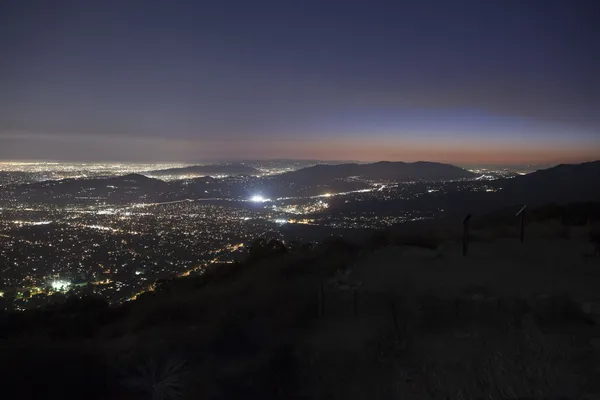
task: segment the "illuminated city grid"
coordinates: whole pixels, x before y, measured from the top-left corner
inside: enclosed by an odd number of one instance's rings
[[[139,294],[153,289],[158,280],[200,273],[204,267],[212,263],[228,263],[240,258],[255,239],[288,226],[303,225],[319,228],[380,228],[403,222],[439,216],[443,209],[426,212],[409,211],[387,214],[374,211],[335,211],[340,204],[356,204],[373,200],[413,199],[423,195],[443,194],[451,181],[426,184],[365,181],[354,177],[342,185],[354,190],[333,191],[328,187],[285,188],[279,193],[274,193],[272,188],[263,190],[261,184],[267,182],[258,177],[238,177],[220,178],[212,189],[201,192],[204,197],[190,198],[186,188],[193,186],[195,180],[179,180],[176,187],[167,186],[167,194],[147,195],[135,177],[111,185],[100,179],[91,187],[84,186],[73,193],[53,192],[52,198],[47,198],[45,182],[33,187],[19,184],[20,173],[29,173],[54,179],[111,177],[137,172],[182,166],[178,164],[93,164],[1,163],[0,167],[5,179],[0,195],[0,306],[9,309],[22,310],[46,304],[51,298],[60,298],[66,293],[95,293],[116,304],[136,298]],[[506,172],[485,170],[479,178],[461,184],[461,190],[494,191],[497,187],[488,183]],[[277,174],[272,170],[264,170],[265,180]],[[288,193],[317,193],[308,195],[284,195]],[[275,171],[281,172],[282,167],[278,165]]]

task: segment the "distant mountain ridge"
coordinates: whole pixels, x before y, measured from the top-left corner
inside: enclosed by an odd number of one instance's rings
[[[197,165],[186,167],[174,168],[159,170],[149,171],[144,174],[155,176],[180,175],[194,175],[192,174],[205,175],[259,175],[260,171],[253,167],[242,164],[220,164],[216,165]]]
[[[134,173],[120,176],[84,178],[71,178],[59,180],[51,180],[12,186],[11,190],[16,199],[25,199],[45,202],[60,199],[83,199],[101,196],[119,202],[124,202],[128,201],[135,202],[141,201],[146,198],[157,198],[166,192],[170,191],[171,187],[169,183],[158,179],[150,178],[140,174]]]
[[[596,161],[574,164],[560,164],[550,168],[545,169],[541,169],[526,175],[522,175],[518,180],[525,181],[525,180],[542,179],[546,179],[550,177],[554,179],[559,179],[563,183],[571,182],[574,178],[578,180],[585,180],[598,177],[598,173],[600,173],[600,160]]]
[[[485,181],[486,191],[471,191],[472,182],[462,181],[476,178],[478,175],[452,165],[428,162],[405,163],[401,162],[381,162],[366,164],[317,165],[278,175],[238,178],[234,172],[255,170],[249,166],[229,165],[231,169],[224,169],[219,166],[197,166],[203,171],[218,171],[231,177],[217,179],[205,175],[200,178],[168,182],[147,176],[151,173],[106,177],[78,178],[9,185],[3,187],[5,199],[11,197],[20,201],[63,202],[105,201],[117,204],[125,204],[129,202],[155,202],[202,198],[214,198],[246,199],[259,192],[270,198],[283,197],[304,197],[324,194],[355,191],[373,187],[369,181],[422,182],[424,194],[414,199],[398,198],[384,201],[373,199],[356,203],[338,203],[331,199],[329,210],[355,208],[363,210],[387,208],[391,210],[443,209],[447,212],[487,212],[497,208],[519,204],[532,206],[551,203],[591,202],[600,201],[600,161],[580,164],[564,164],[517,177]],[[431,193],[425,191],[427,183],[445,180],[445,190]],[[188,174],[177,169],[161,170],[165,175]],[[354,180],[349,177],[360,177]],[[188,171],[190,167],[182,169]]]
[[[526,205],[533,207],[549,204],[562,204],[600,201],[600,161],[577,164],[563,164],[516,177],[491,181],[490,185],[496,186],[498,191],[490,193],[458,193],[445,198],[455,197],[455,204],[470,208],[474,212],[478,209],[488,212],[504,207],[514,205]]]
[[[46,181],[23,184],[21,187],[35,189],[39,188],[58,187],[71,189],[76,188],[83,188],[115,185],[113,186],[132,187],[141,187],[145,186],[152,187],[160,187],[169,186],[166,182],[137,173],[128,174],[117,176],[103,176],[88,178],[69,178],[57,180],[48,180]]]
[[[376,163],[364,164],[351,163],[347,164],[329,165],[321,164],[286,173],[280,176],[281,179],[304,181],[327,181],[355,176],[361,177],[365,179],[403,181],[436,181],[462,179],[474,178],[478,175],[462,168],[447,164],[431,162],[415,162],[411,163],[399,162],[381,161]]]
[[[503,181],[503,197],[515,199],[522,198],[524,202],[538,203],[588,201],[600,200],[600,161],[577,164],[561,164],[551,168],[539,170],[529,174]]]
[[[400,210],[420,210],[443,209],[447,215],[465,215],[469,213],[479,215],[492,212],[505,207],[518,206],[517,209],[525,205],[536,207],[551,203],[560,204],[591,202],[600,202],[600,161],[577,164],[562,164],[554,167],[515,177],[487,181],[486,185],[496,190],[484,191],[470,191],[461,181],[447,186],[446,190],[442,192],[426,193],[414,199],[395,199],[387,201],[373,200],[347,204],[343,203],[331,204],[329,209],[343,210],[348,212],[365,211],[372,209],[382,210],[384,208],[391,211]]]

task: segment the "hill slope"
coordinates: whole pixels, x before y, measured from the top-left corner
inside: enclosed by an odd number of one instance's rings
[[[169,191],[171,187],[169,183],[137,174],[129,174],[124,176],[91,178],[78,178],[40,182],[15,186],[11,188],[14,198],[30,201],[41,201],[49,203],[62,199],[106,198],[121,203],[129,201],[134,202],[144,198],[150,199],[159,197],[164,193]]]
[[[361,164],[318,165],[283,174],[279,178],[294,181],[303,181],[324,182],[356,176],[366,179],[375,180],[414,181],[414,180],[433,181],[451,180],[469,178],[475,178],[477,175],[461,168],[447,164],[428,162],[419,162],[411,163],[382,161],[377,163]]]
[[[563,164],[552,168],[541,170],[503,182],[504,186],[503,196],[514,199],[520,199],[524,202],[534,203],[561,202],[593,201],[600,200],[600,161],[579,164]]]
[[[175,175],[257,175],[261,172],[252,167],[241,164],[224,164],[222,165],[198,165],[186,167],[151,171],[147,172],[148,175],[158,176]]]
[[[365,247],[337,240],[302,252],[275,253],[237,264],[212,265],[202,275],[167,282],[134,301],[114,310],[94,299],[67,301],[63,306],[0,317],[0,349],[5,359],[0,368],[4,392],[18,391],[20,398],[42,398],[50,391],[65,399],[79,399],[83,391],[88,399],[145,399],[143,392],[166,386],[173,398],[320,398],[341,399],[364,398],[396,398],[400,391],[409,399],[450,398],[456,393],[466,392],[465,398],[502,398],[509,390],[522,399],[536,393],[545,398],[582,398],[587,393],[597,393],[594,351],[589,339],[600,336],[599,327],[578,311],[579,304],[595,293],[594,283],[600,275],[592,260],[580,257],[578,243],[561,240],[529,242],[524,246],[514,240],[473,244],[469,258],[462,258],[460,243],[450,243],[432,257],[431,252],[397,244]],[[356,284],[357,293],[344,289]]]

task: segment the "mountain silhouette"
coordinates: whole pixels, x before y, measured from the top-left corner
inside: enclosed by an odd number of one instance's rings
[[[253,167],[242,164],[223,164],[221,165],[197,165],[186,167],[165,169],[161,170],[148,171],[147,174],[155,176],[178,175],[259,175],[260,171]]]
[[[475,178],[477,175],[466,170],[452,165],[432,162],[417,162],[411,163],[382,161],[377,163],[363,164],[351,163],[347,164],[331,165],[326,165],[322,164],[286,173],[281,175],[279,179],[303,182],[307,181],[314,182],[324,182],[356,176],[364,179],[373,180],[386,180],[403,182],[410,181],[434,181],[453,180],[469,178]]]
[[[524,203],[541,204],[552,202],[563,203],[567,202],[590,201],[600,200],[600,161],[596,161],[578,164],[562,164],[551,168],[538,171],[511,179],[499,181],[503,189],[499,194],[507,200],[519,200]]]

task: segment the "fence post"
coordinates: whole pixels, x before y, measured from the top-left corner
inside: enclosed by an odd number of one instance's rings
[[[389,301],[391,311],[392,315],[393,322],[396,333],[396,334],[399,338],[400,334],[400,332],[397,320],[396,309],[393,297],[390,296]]]
[[[468,214],[464,219],[462,223],[463,223],[463,257],[466,257],[468,252],[469,236],[469,222],[471,218],[472,214]]]
[[[320,288],[318,294],[318,317],[322,317],[324,314],[324,287],[323,282],[320,286]]]
[[[525,215],[525,211],[527,207],[527,205],[525,205],[517,212],[516,217],[521,216],[520,227],[520,242],[523,243],[524,241],[524,229]]]

